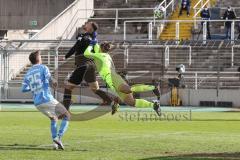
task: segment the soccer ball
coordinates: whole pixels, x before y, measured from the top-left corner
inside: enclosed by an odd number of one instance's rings
[[[160,19],[164,18],[164,13],[166,9],[162,6],[157,6],[154,10],[154,14],[156,18]]]
[[[177,70],[180,74],[185,73],[186,69],[185,71],[185,65],[181,64],[176,67],[176,72]]]

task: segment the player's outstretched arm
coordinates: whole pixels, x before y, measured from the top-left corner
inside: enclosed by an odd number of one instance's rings
[[[23,93],[31,91],[29,84],[26,78],[24,78],[24,80],[22,84],[22,89],[21,90]]]
[[[77,46],[80,45],[80,40],[77,40],[77,41],[74,45],[68,52],[65,56],[65,60],[66,59],[72,56],[76,51]]]
[[[100,53],[100,45],[98,43],[94,45],[94,52],[96,53]]]
[[[93,48],[93,46],[89,45],[91,46],[88,46],[84,53],[84,56],[87,58],[94,59],[92,58],[96,57],[96,53],[98,52],[94,53],[92,52]]]
[[[93,59],[95,56],[95,59],[100,51],[100,47],[99,44],[95,44],[97,45],[94,45],[94,47],[91,45],[90,44],[86,50],[85,49],[84,56],[87,58]],[[93,48],[95,53],[91,52],[93,51]]]
[[[94,56],[93,55],[94,53],[92,51],[93,47],[92,46],[88,46],[84,53],[84,56],[87,58],[93,58]]]

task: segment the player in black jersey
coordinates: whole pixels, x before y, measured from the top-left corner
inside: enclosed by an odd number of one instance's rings
[[[77,42],[75,44],[69,51],[65,56],[66,60],[74,54],[75,54],[75,63],[76,67],[65,85],[64,95],[63,102],[64,105],[68,111],[71,104],[71,97],[72,91],[76,86],[80,85],[83,79],[88,83],[92,91],[96,94],[103,100],[103,104],[105,105],[109,105],[113,102],[111,97],[110,97],[103,91],[99,89],[98,81],[96,81],[96,72],[95,65],[93,61],[84,57],[83,54],[86,49],[89,45],[91,43],[96,43],[97,41],[96,36],[97,38],[97,33],[98,25],[93,22],[89,22],[85,24],[84,29],[85,33],[81,34],[79,34],[77,38]]]

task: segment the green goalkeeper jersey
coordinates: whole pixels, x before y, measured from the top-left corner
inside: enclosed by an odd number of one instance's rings
[[[95,53],[92,52],[93,48],[92,46],[90,46],[85,50],[84,55],[87,58],[93,59],[96,66],[98,72],[101,77],[113,91],[117,91],[116,90],[113,83],[112,76],[114,73],[115,75],[115,69],[111,56],[107,53],[100,53],[100,48],[99,44],[97,44],[94,46],[94,49]]]
[[[127,82],[118,74],[116,72],[112,59],[110,55],[106,53],[100,53],[100,47],[97,43],[94,47],[94,48],[95,53],[92,52],[93,48],[92,46],[90,46],[85,50],[84,55],[87,58],[93,59],[94,62],[96,66],[97,70],[101,77],[105,82],[111,89],[111,90],[115,92],[122,101],[124,101],[127,95],[129,94],[121,92],[119,89],[122,84],[127,85]],[[130,91],[137,92],[141,93],[139,92],[151,91],[155,89],[155,86],[138,84],[139,85],[132,86]],[[153,107],[153,103],[142,100],[137,99],[136,102],[136,106],[142,108],[147,106],[148,107]]]

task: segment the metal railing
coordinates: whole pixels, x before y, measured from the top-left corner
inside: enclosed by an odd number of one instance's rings
[[[210,8],[207,9],[210,9],[210,13],[212,9],[219,9],[220,13],[219,11],[220,15],[219,14],[220,17],[219,18],[221,19],[224,13],[228,8],[226,7],[212,7],[209,5],[207,5],[211,3],[210,2],[207,4],[202,8],[198,8],[198,7],[194,9],[196,9],[196,13],[199,12],[197,13],[199,14],[194,14],[194,17],[196,17],[196,19],[200,19],[201,18],[199,13],[200,13],[205,6]],[[237,13],[235,12],[239,13],[240,11],[240,7],[231,7],[234,12]],[[236,15],[238,19],[240,18],[238,14]]]
[[[85,16],[83,17],[86,19],[90,17],[90,13],[89,9],[93,8],[93,0],[76,0],[68,7],[53,19],[46,25],[37,33],[29,40],[36,40],[43,39],[47,40],[51,39],[54,40],[59,38],[60,37],[70,21],[70,18],[74,15],[75,11],[79,8],[85,9],[84,14],[78,14],[79,17]],[[8,66],[12,69],[9,70],[13,70],[16,68],[24,68],[28,62],[28,58],[26,54],[22,52],[16,55],[14,54],[10,54],[9,59],[9,61],[13,61],[19,59],[21,59],[22,63],[18,63],[11,65],[13,66]],[[30,48],[37,48],[39,44],[29,43],[26,41],[18,46],[22,50],[27,50]],[[83,25],[84,24],[86,20],[84,20],[83,19],[79,25]],[[48,48],[49,44],[43,47],[47,48]],[[18,73],[12,72],[13,76],[14,75]]]
[[[94,15],[94,12],[98,12],[98,11],[109,13],[110,17],[85,17],[87,18],[81,17],[73,16],[69,24],[66,28],[61,37],[61,39],[70,39],[72,35],[69,34],[69,32],[71,32],[77,28],[78,27],[78,21],[83,20],[90,20],[88,21],[95,20],[114,20],[114,32],[117,32],[119,29],[119,21],[136,20],[147,20],[152,19],[153,23],[153,26],[155,26],[155,22],[158,18],[155,16],[154,12],[156,8],[103,8],[99,9],[89,9],[92,11],[91,15]],[[130,17],[132,16],[124,17],[120,16],[121,14],[122,13],[127,12],[130,11],[151,11],[152,14],[149,16],[148,17],[144,16]],[[168,3],[164,3],[166,2],[159,4],[161,5],[165,4],[166,6],[165,10],[164,11],[164,17],[162,18],[166,19],[167,18],[167,14],[171,14],[174,10],[175,4],[175,0],[172,0]],[[78,9],[75,14],[76,15],[77,15],[81,12],[84,12],[88,9]],[[171,8],[170,12],[166,12],[169,11],[166,9],[170,8],[171,6]]]
[[[199,40],[199,36],[202,35],[202,40],[203,44],[206,44],[207,40],[207,26],[206,24],[207,22],[213,25],[218,25],[219,29],[219,30],[223,30],[221,36],[223,36],[225,31],[221,28],[224,27],[224,22],[231,22],[231,36],[230,40],[233,45],[236,39],[237,40],[236,32],[238,28],[237,28],[236,24],[240,23],[240,20],[158,20],[157,19],[156,24],[157,22],[159,27],[162,24],[167,24],[174,23],[176,27],[175,28],[175,38],[172,38],[172,40],[175,40],[178,44],[181,39],[180,33],[184,31],[179,29],[181,29],[180,25],[181,26],[183,24],[190,24],[190,25],[196,22],[198,25],[202,25],[200,32],[199,30],[196,37],[190,37],[191,40]],[[130,21],[124,21],[123,39],[124,41],[128,40],[127,36],[128,24],[141,23],[148,23],[149,25],[147,36],[148,38],[144,40],[148,40],[150,41],[154,40],[152,35],[153,31],[152,33],[153,28],[150,24],[154,22],[151,20],[132,20]],[[221,40],[225,38],[223,37],[219,38],[216,38],[216,40]],[[189,30],[189,31],[192,36],[192,29]],[[213,31],[217,29],[218,28],[215,28],[211,30]],[[216,34],[220,35],[218,30]],[[162,35],[161,34],[157,36],[159,37]]]
[[[176,6],[177,1],[175,0],[167,1],[169,0],[163,0],[159,5],[154,8],[106,8],[96,9],[98,8],[92,9],[77,9],[75,14],[70,21],[70,23],[68,25],[60,38],[63,39],[68,39],[72,38],[70,34],[68,33],[73,31],[81,25],[77,25],[79,20],[114,20],[114,32],[117,32],[119,29],[119,21],[132,20],[137,20],[135,19],[142,20],[146,20],[152,19],[153,21],[153,26],[155,26],[155,22],[158,18],[155,16],[154,11],[159,8],[163,7],[163,19],[166,19],[168,15],[172,15],[171,14],[174,10]],[[131,17],[133,16],[123,17],[122,18],[121,13],[125,12],[129,12],[127,11],[133,11],[131,12],[138,11],[151,11],[151,13],[149,17],[143,16]],[[97,11],[104,12],[107,14],[112,15],[109,17],[104,17],[98,16],[100,17],[94,17],[95,12],[99,12]],[[91,17],[80,17],[76,15],[78,15],[82,12],[87,12],[90,11],[93,13],[89,14],[93,16]]]
[[[158,9],[164,8],[164,19],[168,18],[167,17],[167,10],[171,5],[172,9],[173,12],[175,5],[177,2],[177,0],[169,0],[171,1],[167,0],[163,0],[161,3],[154,8],[155,10]],[[128,3],[128,0],[125,0],[125,3]]]
[[[236,81],[236,82],[240,80],[240,72],[220,72],[214,71],[216,72],[206,71],[197,71],[193,72],[191,71],[187,71],[184,76],[184,78],[186,82],[187,88],[190,89],[198,90],[200,88],[204,87],[204,90],[205,89],[217,89],[240,89],[240,86],[225,86],[219,87],[217,86],[221,84],[218,81],[217,83],[217,79],[219,79],[227,81]],[[126,77],[129,79],[134,79],[139,78],[138,74],[146,75],[150,73],[151,76],[150,76],[153,80],[161,74],[161,71],[153,71],[151,72],[146,70],[144,71],[139,71],[135,72],[131,71],[128,72],[129,75]],[[166,82],[170,78],[174,78],[174,76],[177,77],[178,73],[179,72],[173,71],[167,71],[169,72],[165,73],[164,78],[163,77],[159,79],[161,83],[162,82]],[[204,82],[205,84],[207,80],[211,80],[214,84],[215,81],[215,85],[211,86],[206,86],[206,88],[204,86]],[[222,74],[227,75],[223,77],[222,77],[218,75],[223,75]]]
[[[234,68],[235,64],[234,54],[235,55],[236,54],[233,48],[240,48],[240,45],[233,45],[231,50],[233,52],[229,55],[227,52],[228,57],[232,57],[223,61],[222,61],[220,56],[219,53],[215,52],[215,57],[214,61],[219,63],[215,64],[219,67],[216,68],[217,71],[187,71],[186,74],[185,79],[189,81],[190,81],[190,85],[189,87],[194,89],[196,90],[201,86],[200,88],[206,84],[203,83],[210,83],[206,81],[216,80],[211,82],[212,83],[216,83],[211,85],[214,89],[214,85],[217,90],[224,88],[225,89],[229,87],[229,89],[238,88],[237,86],[233,86],[229,85],[225,86],[221,86],[222,82],[220,81],[224,81],[225,84],[226,82],[234,80],[236,84],[239,81],[240,77],[240,72],[234,71],[230,72],[224,71],[220,71],[220,66],[221,68],[223,63],[231,64],[230,66]],[[187,68],[195,64],[197,62],[194,62],[196,59],[196,55],[192,53],[192,47],[194,46],[174,45],[132,45],[131,44],[130,49],[137,48],[150,48],[163,49],[164,55],[163,53],[164,64],[164,68],[168,68],[169,66],[173,67],[173,63],[172,62],[177,58],[172,57],[171,54],[171,48],[175,49],[179,47],[180,48],[186,48],[186,51],[183,56],[182,53],[178,52],[178,57],[181,57],[185,59],[181,62],[177,61],[179,63],[188,64]],[[162,74],[162,71],[152,71],[148,70],[150,71],[137,71],[136,74],[142,73],[140,74],[146,74],[146,76],[150,76],[147,74],[151,74],[151,78],[154,80],[157,77]],[[166,79],[171,78],[173,74],[177,75],[177,71],[167,71],[162,76]],[[127,77],[132,78],[138,78],[138,76],[137,75],[135,76],[135,72],[129,72],[132,74]],[[126,67],[132,63],[129,60],[129,56],[125,56],[128,57],[128,58],[125,65]],[[212,50],[217,50],[217,48],[221,50],[221,45],[217,46]],[[131,54],[128,47],[126,47],[125,50],[128,49],[126,53]],[[210,87],[211,86],[207,86],[206,88]],[[214,55],[210,55],[208,56],[212,56]],[[211,48],[208,49],[211,50]],[[207,49],[206,52],[208,52]],[[153,63],[155,62],[150,62]],[[194,61],[193,60],[194,57]],[[189,86],[189,82],[188,83]]]
[[[218,87],[219,83],[217,80],[219,77],[222,80],[229,81],[236,80],[234,81],[239,81],[240,77],[240,72],[220,72],[214,71],[216,72],[208,71],[198,71],[194,72],[188,71],[184,77],[187,80],[192,80],[190,84],[188,84],[192,86],[187,86],[196,90],[198,90],[199,86],[200,86],[208,80],[211,80],[216,83],[215,87],[216,89],[219,88],[219,89],[222,87]],[[235,86],[226,86],[230,89],[236,88],[240,88],[240,85],[239,87]],[[177,74],[177,72],[171,72],[171,71],[167,73],[173,73]],[[223,74],[227,76],[220,76],[218,75],[222,75]],[[237,75],[235,77],[231,76],[233,75]],[[167,77],[164,78],[172,78],[167,76]]]
[[[177,1],[175,0],[169,0],[171,1],[167,0],[163,0],[159,5],[155,7],[155,10],[163,8],[164,15],[164,19],[168,18],[167,17],[168,12],[167,14],[168,7],[169,9],[171,6],[170,15],[175,9]]]
[[[210,7],[210,2],[212,1],[208,0],[199,0],[199,1],[193,8],[194,12],[194,16],[193,17],[195,21],[194,23],[194,27],[196,30],[198,26],[196,21],[197,19],[197,17],[200,13],[204,7]]]
[[[208,0],[199,0],[195,5],[193,8],[194,12],[194,16],[192,17],[196,18],[204,7],[208,7],[209,9],[210,5],[210,2],[212,1]]]
[[[148,23],[148,32],[149,34],[147,36],[149,40],[154,39],[155,35],[153,34],[152,29],[156,27],[156,23],[161,23],[162,27],[165,27],[165,24],[169,23],[170,21],[166,19],[162,20],[158,20],[155,16],[154,11],[157,8],[103,8],[99,9],[93,9],[91,15],[94,15],[96,11],[97,12],[99,11],[109,13],[110,17],[100,17],[102,16],[97,17],[83,18],[85,17],[80,18],[75,16],[74,15],[72,19],[68,26],[60,37],[62,39],[71,39],[73,34],[69,34],[75,32],[78,27],[78,21],[85,19],[86,20],[113,20],[114,22],[114,32],[118,32],[118,30],[122,28],[119,25],[120,21],[125,23],[144,23],[144,22]],[[151,12],[150,16],[138,16],[134,17],[128,16],[121,16],[121,13],[125,12],[129,12],[132,11],[151,11]],[[164,0],[159,6],[168,7],[166,8],[171,8],[171,10],[165,10],[164,15],[168,14],[170,15],[175,8],[176,6],[175,1],[171,0],[167,5]],[[194,22],[193,20],[195,30],[199,28],[199,24],[201,23],[198,16],[202,8],[199,8],[194,6],[194,11],[195,9],[196,13],[194,16]],[[176,34],[175,39],[178,40],[182,38],[178,36],[180,32],[179,27],[180,29],[181,23],[187,23],[187,21],[183,22],[184,21],[179,20],[179,25],[177,21],[176,24]],[[78,13],[83,12],[87,12],[85,11],[90,9],[78,9],[75,14],[78,15]],[[206,2],[200,6],[203,6],[207,5],[210,2],[207,0]],[[222,20],[211,20],[211,22],[219,22]],[[234,10],[240,9],[240,8],[236,7],[235,6]],[[222,11],[226,8],[221,8]],[[204,31],[206,30],[202,29],[200,30]],[[126,30],[123,32],[126,33]],[[131,21],[136,21],[134,22]]]
[[[195,62],[196,58],[196,54],[192,51],[195,46],[178,44],[174,45],[165,45],[167,44],[158,45],[145,43],[144,46],[141,41],[139,44],[134,44],[128,45],[123,43],[122,50],[122,54],[124,54],[124,68],[128,69],[132,62],[132,49],[136,48],[140,48],[142,51],[146,51],[152,48],[158,49],[158,57],[163,60],[161,61],[158,59],[150,63],[157,63],[165,65],[159,68],[158,71],[152,71],[153,68],[148,68],[148,71],[137,71],[133,73],[129,72],[129,78],[134,78],[136,74],[140,74],[142,72],[151,74],[150,78],[148,75],[143,77],[155,79],[161,79],[163,75],[164,79],[171,78],[176,72],[162,70],[170,67],[170,68],[174,67],[176,58],[172,56],[172,48],[179,48],[184,49],[183,51],[178,53],[178,55],[182,55],[182,61],[176,62],[186,64],[187,70],[185,78],[192,89],[197,89],[205,87],[208,83],[207,81],[215,80],[218,84],[213,85],[212,83],[210,87],[217,88],[221,89],[221,83],[226,82],[230,90],[238,87],[236,86],[231,86],[231,82],[233,79],[236,84],[239,80],[239,72],[217,71],[210,72],[206,71],[187,71],[192,66],[198,62]],[[50,41],[42,40],[35,40],[33,41],[8,41],[8,43],[21,43],[25,42],[32,43],[38,43],[39,48],[29,48],[28,50],[24,49],[25,50],[18,49],[18,50],[5,47],[5,48],[0,51],[1,59],[0,57],[1,65],[0,79],[2,90],[2,96],[5,97],[5,100],[14,100],[19,99],[21,94],[18,87],[10,88],[15,84],[20,86],[21,82],[21,79],[13,80],[9,66],[15,63],[20,63],[20,60],[11,61],[9,58],[9,54],[17,54],[23,52],[26,54],[37,49],[45,53],[43,58],[44,64],[52,66],[51,71],[56,69],[62,64],[59,61],[59,57],[64,52],[60,49],[73,46],[74,41],[56,40],[57,41],[49,40]],[[235,60],[236,55],[240,49],[240,45],[232,45],[232,52],[224,62],[224,63],[231,64],[230,68],[236,65],[237,60]],[[51,44],[51,48],[45,50],[45,43]],[[17,98],[15,99],[11,96],[15,92],[19,94]],[[16,69],[16,73],[20,74],[21,68]],[[53,75],[58,77],[58,72]],[[161,55],[161,48],[163,51],[163,55]],[[217,64],[221,66],[221,63]],[[133,60],[136,62],[136,59]],[[138,54],[142,54],[141,52]],[[223,88],[226,86],[222,86]],[[43,47],[40,46],[43,45]],[[218,55],[218,53],[215,54]]]
[[[198,7],[194,8],[194,17],[193,15],[194,20],[195,20],[201,19],[200,14],[204,7],[209,7],[210,11],[210,15],[211,14],[211,10],[214,9],[219,9],[220,11],[219,19],[220,19],[224,18],[222,17],[224,13],[228,8],[227,7],[215,8],[211,8],[210,3],[211,5],[211,1],[210,0],[206,0],[206,2],[200,7]],[[239,14],[240,10],[240,7],[231,7],[234,12],[238,12]],[[194,23],[194,28],[197,29],[198,29],[198,26],[196,21]],[[238,20],[240,18],[238,14],[236,14]]]
[[[163,65],[167,68],[169,66],[170,62],[170,58],[169,54],[170,56],[169,50],[169,46],[167,46],[165,47],[164,58],[165,64]]]
[[[137,21],[140,23],[145,21],[146,22],[152,21],[150,22],[154,28],[157,21],[158,24],[159,20],[156,16],[155,18],[154,10],[160,6],[164,7],[164,16],[162,21],[166,20],[167,23],[167,15],[171,15],[171,13],[175,10],[176,4],[176,0],[170,0],[172,1],[163,0],[157,7],[153,8],[111,8],[91,9],[77,9],[75,13],[75,16],[73,16],[68,25],[61,36],[59,36],[59,38],[64,39],[71,39],[73,34],[69,34],[75,32],[76,28],[79,28],[78,21],[83,20],[113,20],[114,22],[114,32],[116,32],[120,29],[119,24],[120,21],[125,22],[123,21],[128,21],[128,23],[132,20]],[[197,29],[199,25],[196,23],[200,22],[198,21],[199,17],[198,16],[201,11],[203,7],[210,3],[210,0],[200,0],[194,7],[194,28]],[[121,16],[121,13],[127,12],[131,12],[129,11],[151,11],[151,12],[150,16],[138,16],[134,17],[130,16]],[[91,12],[92,17],[87,18],[85,17],[77,17],[80,13],[84,13],[88,11],[92,11]],[[106,17],[97,16],[97,17],[93,16],[97,11],[106,12],[104,13],[111,16],[109,17],[104,16]],[[234,10],[240,9],[239,7],[235,7]],[[225,8],[221,8],[221,10],[227,9]],[[200,4],[200,9],[199,7]],[[164,24],[166,23],[161,23]],[[177,34],[176,37],[177,39]]]
[[[89,9],[89,11],[93,12],[90,14],[94,16],[94,12],[101,11],[101,12],[105,12],[110,15],[112,16],[108,17],[77,17],[77,16],[80,12],[84,12],[88,11],[88,9],[79,9],[76,11],[75,16],[73,16],[69,24],[66,28],[61,37],[61,39],[65,39],[64,40],[72,38],[70,34],[69,36],[69,32],[75,31],[75,29],[79,27],[78,22],[78,21],[83,20],[90,20],[88,21],[95,20],[114,20],[114,26],[115,24],[114,30],[116,33],[119,28],[119,22],[120,20],[125,21],[123,20],[141,19],[147,20],[145,19],[151,19],[154,21],[155,21],[154,10],[156,8],[102,8],[100,9]],[[150,17],[136,16],[138,17],[124,17],[120,16],[121,11],[122,12],[126,12],[128,11],[151,11],[151,13],[152,13]]]
[[[172,47],[174,49],[179,48],[183,48],[187,49],[188,57],[184,62],[188,62],[187,63],[190,67],[192,63],[193,52],[192,54],[192,46],[190,45],[158,45],[160,44],[154,45],[155,44],[149,45],[135,44],[131,44],[130,48],[136,48],[140,47],[141,48],[160,48],[164,49],[164,67],[167,68],[170,64],[171,59],[170,58],[170,53]],[[126,70],[129,63],[129,46],[125,45],[127,46],[124,46],[124,60],[125,58],[124,64],[124,68],[126,68]],[[234,65],[234,49],[232,49],[231,58],[231,63],[233,67]],[[235,45],[231,47],[234,48],[240,48],[240,46],[239,45]]]

